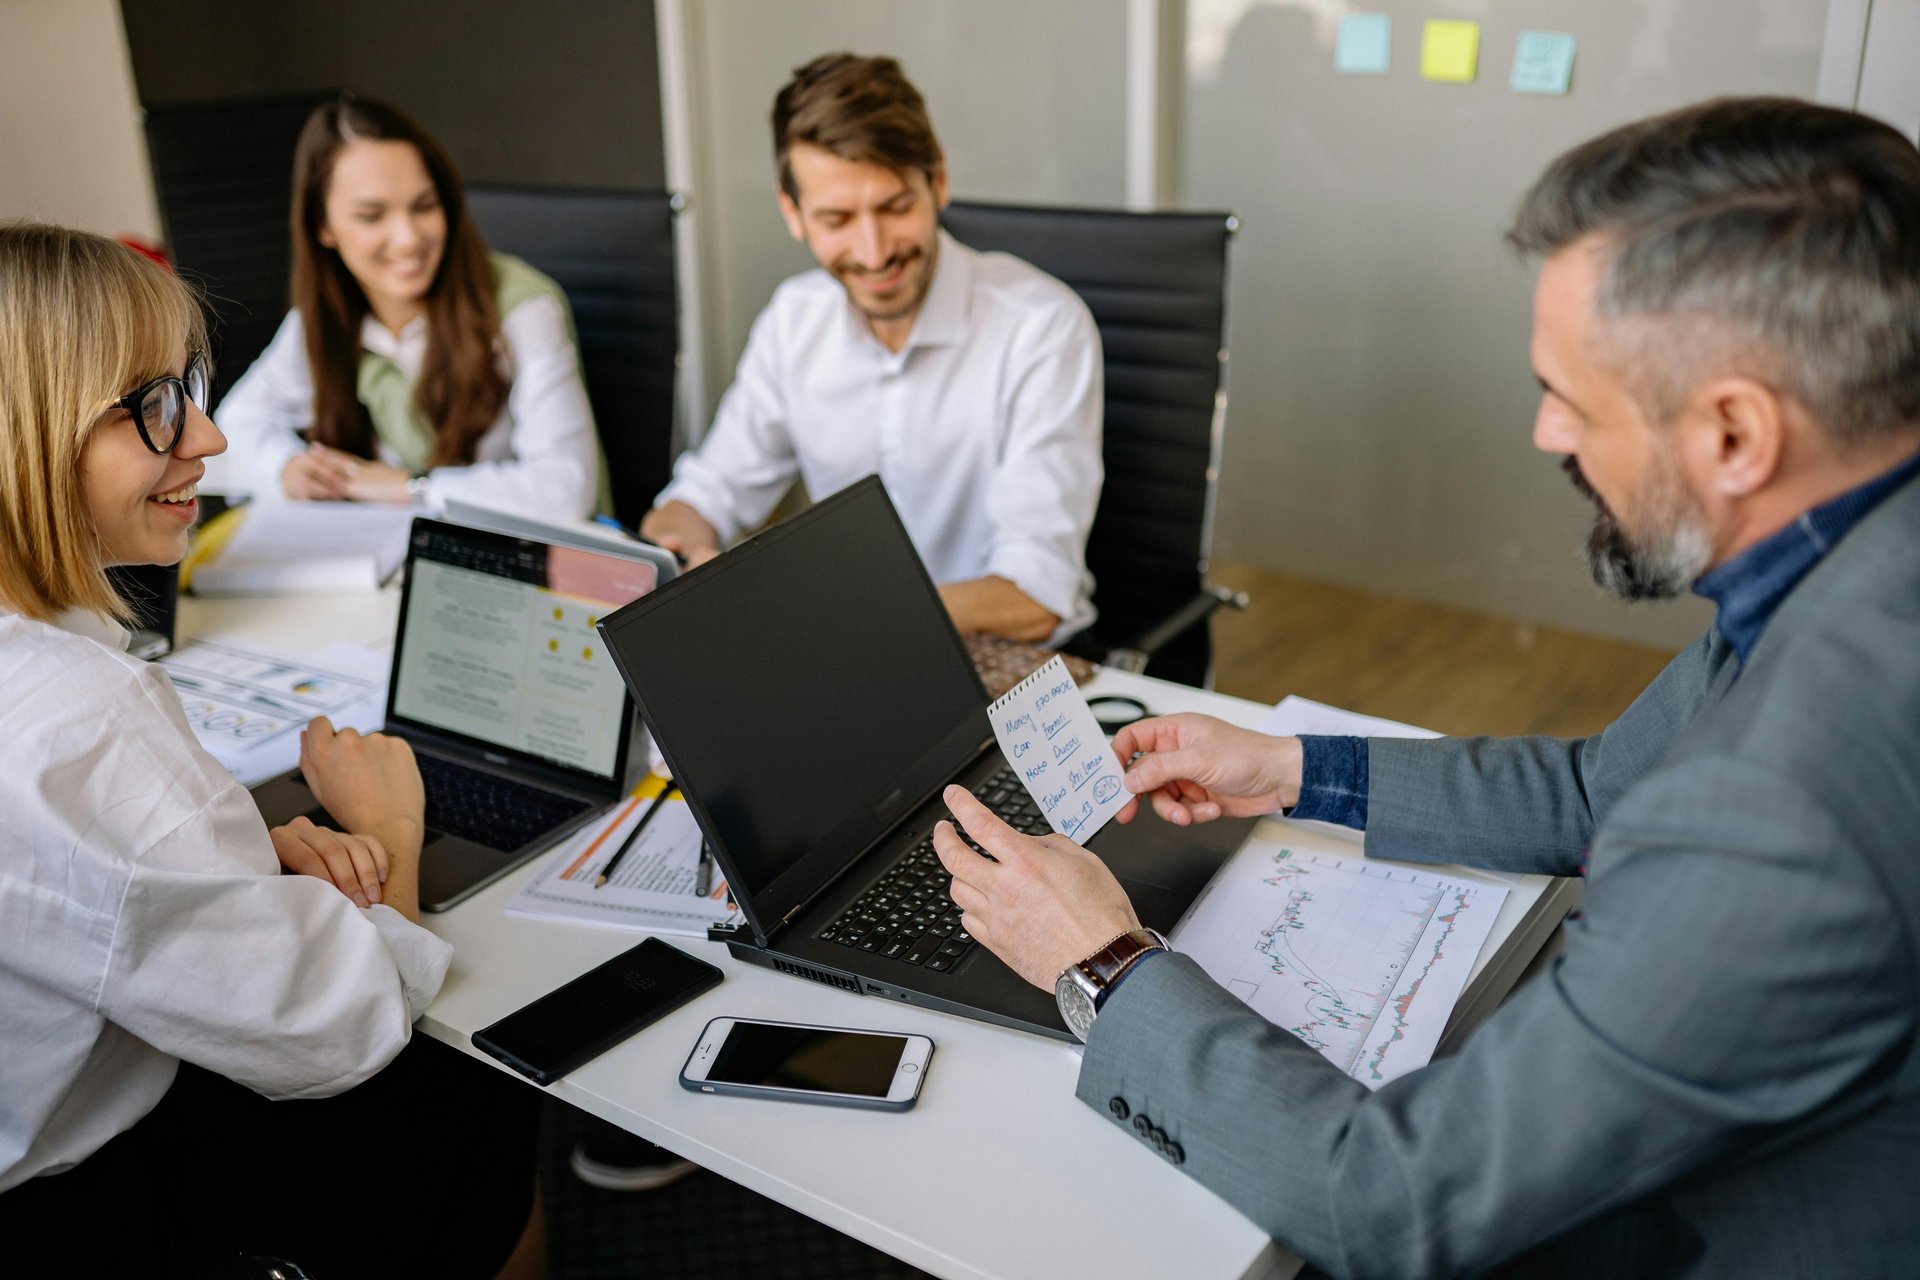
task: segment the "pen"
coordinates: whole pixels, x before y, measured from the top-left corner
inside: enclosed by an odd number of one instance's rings
[[[711,890],[712,873],[714,862],[709,844],[703,839],[701,845],[696,872],[695,892],[697,896],[706,897]]]
[[[596,877],[594,887],[598,889],[608,882],[617,866],[664,803],[678,789],[669,783],[650,803],[640,819],[624,839],[616,851]]]

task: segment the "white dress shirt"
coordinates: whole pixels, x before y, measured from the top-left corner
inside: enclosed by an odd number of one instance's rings
[[[703,515],[727,541],[764,521],[797,476],[820,499],[873,472],[880,475],[933,579],[939,584],[1000,575],[1062,619],[1057,638],[1076,632],[1094,618],[1084,552],[1101,486],[1102,363],[1098,331],[1085,305],[1067,286],[1009,254],[975,252],[941,232],[934,277],[903,350],[888,351],[832,275],[816,269],[784,281],[756,321],[732,383],[700,448],[682,455],[658,503],[679,499]]]
[[[452,948],[390,907],[357,908],[331,884],[312,877],[280,874],[267,831],[245,788],[197,744],[164,671],[122,653],[126,634],[91,615],[67,615],[58,626],[0,612],[0,1190],[74,1165],[146,1115],[167,1091],[183,1058],[277,1099],[334,1095],[370,1077],[397,1054],[444,979]]]
[[[437,511],[451,498],[543,519],[589,517],[598,499],[600,454],[592,411],[580,375],[578,353],[561,306],[551,297],[537,296],[520,303],[502,318],[502,370],[511,379],[508,400],[495,423],[476,442],[475,461],[470,465],[436,467],[428,473],[424,502]],[[215,419],[230,443],[226,454],[208,460],[207,490],[270,497],[282,495],[281,474],[290,459],[306,446],[295,433],[312,426],[314,393],[300,315],[290,311],[268,347],[218,405]],[[418,380],[429,336],[425,316],[415,318],[397,336],[369,314],[360,331],[363,350],[391,359],[409,379]],[[376,440],[381,461],[400,466],[399,458]]]

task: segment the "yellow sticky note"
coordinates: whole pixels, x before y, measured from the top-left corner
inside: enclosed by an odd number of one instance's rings
[[[1463,20],[1429,20],[1424,23],[1421,56],[1421,74],[1424,79],[1447,82],[1472,82],[1476,75],[1480,26],[1478,22]]]

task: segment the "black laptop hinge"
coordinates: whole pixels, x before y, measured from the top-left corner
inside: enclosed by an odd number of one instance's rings
[[[769,932],[769,939],[759,940],[759,946],[767,945],[772,933],[784,928],[843,880],[881,845],[894,834],[898,827],[897,823],[850,858],[839,872],[787,912]],[[959,772],[964,772],[972,767],[988,749],[996,746],[996,739],[990,736],[981,741]],[[909,813],[916,811],[937,795],[940,788],[936,786],[902,811]]]

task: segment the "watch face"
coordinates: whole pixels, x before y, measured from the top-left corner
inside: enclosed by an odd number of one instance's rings
[[[1084,1043],[1096,1012],[1092,1001],[1086,992],[1073,980],[1070,969],[1056,984],[1056,1000],[1061,1015],[1069,1030]]]

